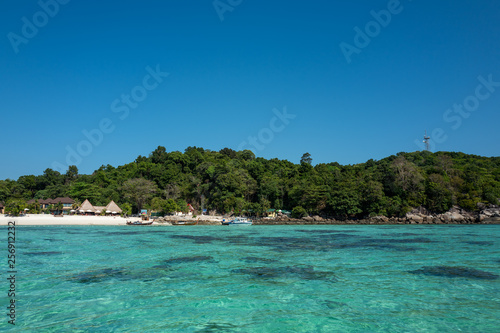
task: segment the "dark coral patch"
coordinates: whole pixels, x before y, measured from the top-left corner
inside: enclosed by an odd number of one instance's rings
[[[395,237],[403,237],[414,236],[418,236],[421,234],[413,233],[391,233],[389,234],[382,234],[382,236]]]
[[[161,264],[152,266],[153,269],[159,269],[163,271],[174,271],[174,270],[171,266],[171,265],[164,263]]]
[[[224,238],[209,236],[202,236],[184,235],[172,235],[171,238],[183,239],[187,239],[192,240],[197,244],[204,244],[211,243],[215,241],[222,241],[223,239]]]
[[[331,272],[317,271],[311,266],[300,267],[292,266],[286,266],[282,267],[254,267],[238,269],[232,270],[232,273],[242,274],[246,274],[259,279],[267,279],[284,278],[288,277],[293,276],[297,277],[303,280],[319,280],[336,281],[335,275]]]
[[[252,263],[273,263],[279,261],[275,259],[257,257],[251,256],[242,258],[245,262]]]
[[[459,277],[468,278],[488,280],[494,280],[499,278],[499,275],[484,271],[466,267],[458,266],[425,266],[420,269],[411,271],[408,273],[415,274],[419,274],[431,276],[445,277],[450,278],[455,278]]]
[[[303,230],[297,230],[298,232],[307,233],[316,233],[327,234],[329,233],[333,234],[340,233],[345,233],[358,232],[354,230],[346,230],[338,231],[340,230],[321,229],[305,229]]]
[[[303,250],[324,251],[328,251],[327,242],[318,239],[306,237],[262,237],[255,240],[254,243],[247,245],[261,246],[265,246],[270,247],[277,251]]]
[[[366,240],[358,242],[349,244],[341,245],[337,247],[342,249],[347,248],[367,248],[381,250],[386,250],[401,251],[412,252],[416,250],[415,248],[401,245],[399,244],[393,244],[389,241],[375,240]]]
[[[466,241],[463,243],[466,243],[472,245],[486,245],[491,246],[489,245],[494,245],[494,242],[492,241]]]
[[[327,300],[323,302],[323,303],[326,307],[330,309],[334,309],[336,310],[340,308],[346,307],[348,306],[346,303],[342,302]]]
[[[343,249],[369,247],[375,249],[401,251],[415,251],[415,248],[404,246],[405,243],[428,243],[433,242],[428,238],[400,239],[375,239],[347,234],[325,234],[308,237],[264,237],[257,239],[255,243],[247,245],[262,246],[266,246],[278,251],[284,252],[294,250],[323,252],[327,252],[333,249]]]
[[[355,235],[348,233],[343,232],[339,232],[337,233],[328,233],[317,235],[316,237],[323,239],[326,238],[338,240],[339,239],[345,239],[349,238],[352,239],[357,238],[361,238],[361,236]]]
[[[223,240],[231,244],[240,245],[246,245],[250,242],[252,241],[249,237],[242,235],[236,235],[232,236],[224,237]]]
[[[142,231],[139,230],[135,231],[116,231],[106,232],[106,234],[111,236],[128,235],[134,235],[150,233],[149,231]]]
[[[371,239],[367,240],[367,242],[372,243],[389,243],[393,244],[404,243],[402,244],[409,243],[431,243],[436,242],[428,238],[422,237],[417,237],[415,238],[402,239],[400,238],[375,239]]]
[[[93,270],[73,275],[68,279],[79,283],[87,284],[101,282],[107,280],[114,279],[127,280],[131,278],[123,269],[119,268],[102,268],[104,269]]]
[[[163,261],[163,263],[168,265],[175,264],[189,263],[193,262],[208,261],[213,259],[213,257],[209,256],[191,256],[189,257],[180,257],[168,259]]]
[[[237,327],[238,329],[238,327],[232,324],[225,323],[221,324],[217,323],[209,323],[204,325],[206,326],[200,330],[195,331],[201,333],[222,332],[234,332]]]
[[[30,252],[24,253],[24,255],[33,256],[43,256],[58,255],[63,253],[64,252],[50,251],[47,251],[43,252]]]

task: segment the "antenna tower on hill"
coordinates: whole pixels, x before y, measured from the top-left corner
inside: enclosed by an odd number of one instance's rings
[[[428,151],[430,150],[430,146],[429,143],[430,137],[428,136],[426,131],[425,131],[423,143],[424,141],[427,152]]]

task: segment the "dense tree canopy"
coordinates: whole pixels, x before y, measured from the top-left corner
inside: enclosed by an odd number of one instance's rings
[[[186,210],[188,202],[197,210],[206,209],[220,213],[245,213],[261,214],[270,209],[295,210],[296,215],[318,214],[344,218],[361,218],[373,215],[401,216],[413,208],[423,206],[432,212],[441,213],[456,205],[469,210],[477,210],[477,203],[499,204],[500,194],[500,157],[490,158],[451,152],[428,152],[400,153],[378,161],[370,160],[365,163],[354,165],[341,165],[335,162],[312,166],[312,156],[306,152],[298,165],[285,160],[257,158],[250,150],[238,151],[226,148],[218,152],[190,146],[183,152],[167,152],[165,148],[160,146],[147,157],[139,156],[134,162],[116,167],[110,165],[102,166],[91,175],[80,175],[76,166],[70,166],[65,175],[47,168],[40,176],[29,175],[20,177],[16,180],[0,180],[0,201],[21,208],[23,200],[53,198],[67,195],[81,202],[88,198],[94,205],[106,205],[111,199],[135,212],[142,208],[161,210],[166,213],[180,209]]]

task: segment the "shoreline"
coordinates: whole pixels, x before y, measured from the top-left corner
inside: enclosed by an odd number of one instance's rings
[[[254,221],[253,225],[348,225],[352,226],[357,225],[378,225],[382,226],[393,225],[496,225],[500,224],[500,219],[496,220],[491,221],[487,220],[480,222],[459,221],[447,222],[436,223],[430,222],[406,221],[403,222],[399,221],[397,222],[387,221],[386,222],[382,221],[360,220],[354,221],[349,220],[343,221],[336,220],[334,221],[323,221],[325,222],[315,221],[311,222],[307,221],[263,221]]]
[[[126,218],[114,216],[92,216],[70,215],[61,217],[57,217],[47,214],[26,214],[28,215],[17,217],[12,217],[0,216],[0,226],[7,226],[10,221],[15,221],[16,226],[48,226],[52,225],[69,226],[74,225],[78,226],[87,225],[91,226],[96,225],[125,226],[127,221],[134,221],[140,219],[136,217],[132,218]],[[258,219],[254,220],[253,225],[493,225],[500,224],[500,218],[495,217],[477,221],[449,221],[437,223],[435,220],[422,221],[416,220],[404,220],[400,219],[396,220],[382,219],[352,220],[329,220],[315,221],[294,219],[285,221],[277,219]],[[199,219],[198,225],[222,225],[218,219]],[[160,221],[156,221],[151,225],[158,226],[171,226],[170,219],[163,219]],[[173,218],[172,221],[178,220],[178,218]]]
[[[0,226],[7,226],[9,221],[15,221],[16,226],[30,225],[34,226],[41,225],[114,225],[126,225],[126,221],[131,220],[130,218],[126,219],[121,217],[109,216],[86,216],[70,215],[61,217],[57,217],[47,214],[26,214],[28,215],[17,217],[7,216],[0,216]]]

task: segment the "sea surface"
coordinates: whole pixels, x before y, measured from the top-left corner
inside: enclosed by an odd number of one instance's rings
[[[7,324],[8,317],[4,314],[0,329],[27,332],[495,332],[500,332],[500,225],[428,225],[362,226],[151,226],[16,226],[16,326]],[[4,278],[7,271],[7,227],[2,227],[5,257],[0,265]],[[2,278],[2,308],[6,314],[8,283]]]

